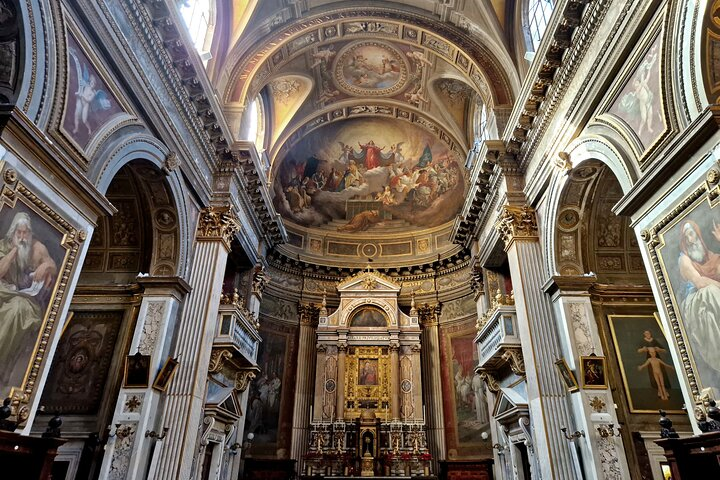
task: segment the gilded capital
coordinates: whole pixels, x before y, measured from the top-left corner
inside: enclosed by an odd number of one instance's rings
[[[499,232],[502,237],[507,249],[515,239],[538,239],[538,228],[535,209],[527,205],[521,206],[505,205],[495,225],[495,227]]]
[[[306,304],[298,303],[298,313],[300,320],[300,324],[310,326],[317,326],[319,319],[320,308],[314,304]]]
[[[418,315],[421,324],[425,326],[429,326],[436,325],[439,321],[442,310],[442,304],[430,305],[426,303],[425,304],[417,308]]]
[[[240,229],[240,225],[230,206],[225,206],[221,207],[215,206],[211,206],[201,210],[197,231],[197,238],[206,240],[211,239],[220,239],[229,245],[235,233]]]

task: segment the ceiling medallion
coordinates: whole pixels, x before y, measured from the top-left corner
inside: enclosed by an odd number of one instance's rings
[[[386,96],[397,94],[406,86],[408,74],[408,65],[402,54],[397,49],[386,43],[375,41],[360,41],[348,45],[340,51],[333,65],[334,81],[338,88],[351,95]]]

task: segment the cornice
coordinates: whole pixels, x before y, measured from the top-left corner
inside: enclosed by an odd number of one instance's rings
[[[525,169],[532,158],[533,151],[546,128],[560,100],[564,95],[580,63],[591,44],[598,27],[605,15],[611,2],[607,0],[567,0],[556,5],[554,10],[563,12],[555,17],[554,24],[548,26],[540,49],[537,53],[521,94],[513,109],[503,137],[509,152],[516,155],[521,170]]]
[[[471,260],[470,254],[464,249],[452,256],[435,262],[408,267],[386,268],[379,267],[375,270],[397,283],[413,282],[430,279],[454,273],[468,266]],[[324,267],[306,262],[298,258],[290,258],[273,249],[269,254],[267,258],[269,265],[280,271],[290,274],[322,281],[337,282],[343,281],[350,275],[356,275],[364,271],[364,267]],[[413,273],[420,271],[424,273]]]

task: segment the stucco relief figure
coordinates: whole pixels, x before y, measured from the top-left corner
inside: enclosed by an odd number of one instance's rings
[[[687,334],[693,342],[693,353],[703,359],[706,364],[717,372],[720,367],[720,255],[712,251],[705,245],[699,226],[694,222],[689,220],[681,223],[679,270],[685,282],[685,298],[682,303],[683,317]],[[713,222],[712,236],[720,242],[720,225]]]
[[[47,302],[57,276],[57,264],[51,257],[46,246],[34,237],[31,219],[27,213],[20,212],[15,215],[5,236],[0,242],[0,385],[3,389],[3,395],[7,394],[6,388],[21,385],[27,366],[27,361],[34,347],[37,336],[42,323]]]

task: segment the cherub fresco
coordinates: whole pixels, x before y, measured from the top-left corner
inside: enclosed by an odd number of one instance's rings
[[[97,77],[94,73],[90,73],[87,63],[81,61],[75,49],[71,48],[69,52],[75,68],[78,81],[78,88],[75,94],[74,126],[72,133],[77,134],[81,123],[86,129],[89,136],[92,132],[92,128],[88,120],[90,113],[110,109],[112,105],[110,99],[104,90],[99,88]]]

